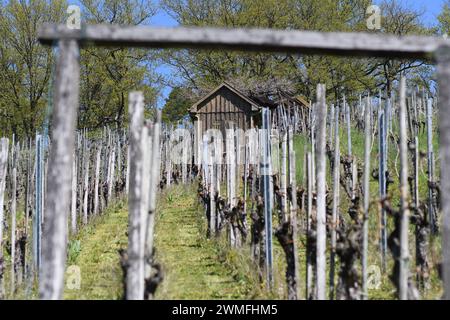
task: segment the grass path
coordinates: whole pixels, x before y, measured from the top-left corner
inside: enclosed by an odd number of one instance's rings
[[[157,258],[164,268],[164,281],[158,289],[156,299],[241,299],[255,297],[253,282],[246,274],[252,273],[241,260],[241,256],[235,252],[226,249],[217,241],[207,240],[204,235],[204,220],[199,210],[194,188],[174,187],[162,195],[158,210],[158,215],[155,233],[155,242]],[[70,290],[66,284],[64,299],[121,299],[123,291],[122,286],[122,271],[120,265],[118,250],[127,247],[127,208],[125,203],[118,203],[83,229],[69,244],[68,267],[75,266],[80,268],[81,280],[81,289]]]
[[[165,273],[165,278],[157,293],[156,299],[243,299],[252,297],[252,286],[249,281],[238,268],[233,268],[233,255],[223,250],[218,242],[205,239],[204,222],[198,208],[196,193],[193,188],[187,190],[181,186],[173,189],[163,202],[156,228],[155,241],[157,257],[164,267]]]
[[[69,290],[67,284],[64,293],[64,299],[108,299],[110,300],[121,299],[122,295],[122,271],[120,265],[120,260],[118,250],[127,246],[127,209],[125,203],[118,203],[110,208],[106,213],[98,218],[87,226],[83,228],[76,238],[71,240],[69,244],[69,248],[68,267],[77,265],[80,269],[81,281],[81,286],[79,290]]]

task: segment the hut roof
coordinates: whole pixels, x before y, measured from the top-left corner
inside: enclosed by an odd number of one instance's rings
[[[199,105],[200,105],[209,98],[219,91],[220,89],[225,88],[229,90],[250,104],[252,112],[253,111],[258,111],[261,109],[261,105],[235,88],[227,82],[224,82],[210,92],[194,104],[188,111],[192,114],[196,114],[198,110]]]

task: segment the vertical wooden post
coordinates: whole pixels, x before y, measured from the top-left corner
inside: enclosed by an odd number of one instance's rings
[[[265,249],[266,271],[266,278],[268,287],[272,289],[273,279],[273,249],[272,245],[273,241],[272,228],[272,187],[270,179],[271,179],[270,132],[270,112],[267,107],[262,109],[262,124],[263,124],[261,132],[261,148],[262,154],[260,166],[260,171],[264,203],[265,233]]]
[[[96,159],[95,168],[95,172],[94,193],[94,215],[97,215],[99,211],[99,183],[100,175],[101,155],[102,147],[100,144],[97,149]],[[127,165],[127,178],[128,176],[128,163]],[[125,188],[127,188],[126,192],[128,193],[128,186]],[[127,180],[126,185],[129,184]]]
[[[151,166],[150,174],[149,203],[147,215],[146,235],[145,254],[145,272],[144,276],[147,280],[151,275],[151,264],[153,261],[153,252],[154,232],[156,209],[157,190],[159,183],[160,165],[161,159],[160,151],[161,117],[161,111],[158,109],[155,124],[154,122],[153,130],[152,151],[150,160]]]
[[[90,160],[90,150],[88,146],[88,142],[86,140],[85,159],[85,165],[84,174],[83,181],[84,179],[83,196],[83,224],[87,225],[88,221],[88,207],[89,187],[89,180]]]
[[[142,162],[142,169],[141,173],[142,177],[141,184],[140,217],[139,224],[139,248],[137,260],[139,271],[137,277],[139,277],[139,282],[137,287],[132,289],[136,292],[137,300],[141,300],[145,298],[145,275],[148,264],[146,263],[147,251],[146,245],[149,221],[151,217],[148,214],[149,208],[151,181],[153,141],[153,136],[154,128],[153,123],[145,119],[141,134]]]
[[[7,138],[1,138],[0,141],[0,268],[3,269],[3,236],[4,214],[4,198],[6,182],[7,166],[8,155],[9,141]],[[0,277],[0,298],[3,298],[4,290],[4,286],[1,275]],[[4,270],[0,270],[1,273]]]
[[[313,200],[312,202],[313,192],[313,183],[312,178],[313,174],[312,167],[312,157],[310,152],[307,152],[306,156],[307,170],[307,226],[306,230],[307,234],[307,240],[309,237],[309,233],[311,232],[312,224],[312,208]],[[313,266],[311,256],[307,251],[306,264],[306,291],[305,293],[306,299],[309,299],[312,294],[313,274]],[[307,245],[307,250],[311,249],[310,248],[310,244],[308,240]]]
[[[326,300],[326,125],[327,111],[325,85],[319,84],[317,87],[317,107],[318,129],[316,160],[316,180],[317,184],[316,188],[317,192],[317,239],[316,262],[317,273],[316,277],[317,285],[317,299],[322,300]]]
[[[437,51],[436,56],[438,62],[437,67],[437,71],[439,90],[439,97],[438,101],[439,109],[440,152],[441,162],[441,188],[442,224],[442,243],[443,265],[444,297],[446,300],[450,300],[450,47],[442,47]]]
[[[365,144],[364,151],[364,174],[363,183],[364,200],[363,204],[364,208],[363,225],[363,237],[362,260],[362,291],[363,299],[368,299],[367,280],[367,257],[368,253],[369,213],[370,189],[370,166],[371,136],[372,132],[371,123],[371,105],[369,96],[368,95],[365,108],[364,123]]]
[[[17,180],[16,155],[17,154],[13,153],[11,158],[13,158],[12,181],[12,189],[11,196],[12,194],[11,202],[12,200],[11,207],[11,275],[10,273],[11,281],[11,293],[14,294],[15,292],[15,282],[16,278],[15,271],[16,264],[15,262],[16,258],[16,254],[15,250],[16,246],[16,217],[17,199],[16,195],[17,191]]]
[[[142,193],[142,182],[144,178],[142,174],[144,156],[142,146],[144,119],[143,111],[144,107],[144,98],[142,92],[130,92],[129,97],[130,133],[130,158],[134,160],[130,162],[130,181],[129,204],[128,246],[127,252],[128,256],[128,264],[126,284],[126,300],[143,300],[143,275],[141,271],[140,251],[141,239],[141,224],[142,200],[144,196]]]
[[[400,264],[399,287],[399,298],[406,301],[408,297],[409,258],[408,236],[409,224],[409,201],[408,170],[408,153],[407,138],[406,109],[406,90],[405,79],[402,75],[400,82],[400,168],[400,195],[401,199],[400,222]]]
[[[384,112],[381,107],[381,101],[378,106],[379,142],[379,188],[380,198],[383,199],[386,195],[386,152],[385,154],[386,146],[386,138],[385,134],[386,130]],[[386,211],[381,207],[381,231],[380,244],[381,258],[383,270],[386,270],[386,263],[387,241],[387,220]]]
[[[41,241],[42,237],[41,233],[42,219],[42,208],[43,194],[42,190],[43,160],[42,144],[43,144],[41,135],[36,135],[36,140],[35,151],[36,155],[35,160],[35,207],[33,219],[33,257],[34,269],[39,275],[39,271],[41,264]]]
[[[287,202],[287,160],[288,155],[287,154],[288,150],[287,149],[287,131],[283,131],[281,134],[281,162],[280,167],[281,165],[280,176],[281,206],[281,213],[284,221],[288,221]]]
[[[338,219],[339,215],[338,216],[340,197],[339,193],[340,183],[340,148],[339,125],[339,105],[337,105],[335,110],[334,141],[335,150],[334,151],[334,159],[333,186],[333,205],[332,212],[331,235],[331,243],[330,266],[330,299],[334,299],[335,281],[335,260],[337,240],[337,234],[336,229],[338,225],[339,221]]]
[[[127,150],[126,167],[126,174],[125,191],[126,195],[128,195],[129,191],[129,184],[130,166],[130,152],[129,145],[127,145]]]
[[[72,191],[71,208],[71,230],[72,234],[75,234],[77,230],[76,210],[77,206],[77,163],[75,153],[73,154],[72,169],[72,183],[71,187],[72,187],[71,193]]]
[[[434,159],[433,140],[432,142],[433,136],[433,131],[432,133],[433,128],[432,117],[433,117],[432,110],[432,99],[427,99],[426,115],[427,137],[427,157],[428,179],[428,184],[433,183],[434,181]],[[437,230],[435,220],[434,201],[433,191],[429,184],[428,189],[428,216],[430,225],[431,233],[433,233]]]
[[[40,299],[62,299],[66,254],[67,214],[69,209],[70,199],[71,177],[72,159],[75,137],[75,127],[77,116],[79,93],[79,50],[78,43],[74,40],[60,40],[59,45],[59,55],[56,70],[52,135],[52,148],[50,149],[47,194],[45,205],[45,220],[43,238],[41,275],[39,285]]]
[[[297,211],[297,195],[296,172],[296,166],[295,159],[296,161],[294,146],[294,129],[290,125],[288,132],[288,143],[289,165],[289,182],[291,190],[290,218],[290,222],[292,226],[293,234],[294,267],[295,296],[295,299],[298,299],[299,276],[298,245],[298,234]]]

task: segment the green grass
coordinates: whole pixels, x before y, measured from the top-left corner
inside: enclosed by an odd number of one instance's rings
[[[123,202],[120,202],[110,207],[103,215],[98,217],[88,225],[83,228],[77,236],[70,240],[68,247],[68,256],[67,267],[79,266],[80,270],[81,280],[81,285],[80,289],[69,289],[70,286],[65,285],[64,299],[87,299],[92,300],[100,299],[104,300],[117,299],[121,299],[123,290],[122,283],[123,274],[120,265],[120,261],[118,250],[127,246],[127,231],[128,217],[126,204]]]
[[[162,263],[165,275],[164,280],[156,294],[156,299],[242,299],[261,298],[262,290],[256,280],[255,274],[247,254],[239,250],[230,249],[224,239],[206,239],[206,222],[202,209],[199,205],[194,187],[175,186],[163,195],[162,203],[160,207],[156,225],[155,241],[157,260]]]

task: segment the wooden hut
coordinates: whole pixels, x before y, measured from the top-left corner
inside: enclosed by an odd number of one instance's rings
[[[202,136],[204,132],[210,129],[216,129],[221,130],[225,138],[225,130],[229,128],[239,128],[245,130],[257,126],[260,122],[260,114],[261,106],[256,102],[229,84],[224,82],[196,103],[190,109],[190,116],[198,133]]]

